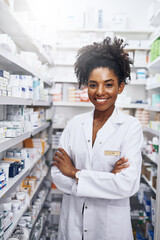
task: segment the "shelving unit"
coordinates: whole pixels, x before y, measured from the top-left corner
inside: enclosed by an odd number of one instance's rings
[[[4,235],[4,240],[8,240],[11,236],[17,225],[19,220],[27,209],[28,207],[29,206],[25,203],[23,207],[24,208],[22,208],[17,212],[13,215],[13,223],[6,231]]]
[[[32,40],[27,31],[16,18],[12,12],[9,9],[4,0],[0,0],[0,31],[4,33],[9,35],[17,46],[17,55],[7,50],[0,46],[0,61],[1,69],[8,71],[11,74],[26,75],[30,75],[39,79],[43,81],[45,87],[52,87],[52,82],[48,79],[44,77],[48,75],[43,73],[39,70],[34,68],[30,65],[20,59],[19,53],[22,49],[22,51],[26,51],[33,52],[37,54],[39,60],[44,64],[50,66],[54,66],[53,60],[50,55],[45,52],[43,46],[39,43]],[[0,192],[0,201],[2,198],[10,196],[11,193],[15,191],[17,186],[21,183],[24,178],[29,175],[31,171],[40,159],[45,155],[47,160],[52,159],[52,151],[50,139],[50,134],[52,127],[51,122],[45,122],[40,126],[30,131],[25,132],[18,136],[14,138],[10,138],[0,139],[0,152],[2,157],[4,151],[18,144],[21,144],[25,140],[36,135],[37,134],[42,132],[47,129],[48,135],[48,144],[43,154],[37,154],[36,159],[27,166],[27,163],[25,169],[23,169],[21,173],[17,175],[13,178],[9,178],[7,185]],[[0,96],[0,103],[1,107],[8,105],[17,105],[35,107],[40,106],[48,108],[51,108],[52,104],[50,101],[36,100],[16,97]],[[22,209],[14,214],[13,219],[13,223],[7,230],[4,235],[4,239],[8,240],[11,236],[16,227],[18,222],[27,209],[29,205],[25,203]],[[44,180],[46,176],[50,172],[46,171],[37,184],[36,188],[30,199],[30,204],[42,185]],[[43,136],[43,133],[39,135]],[[34,223],[36,223],[36,219]]]
[[[10,148],[26,139],[30,137],[31,136],[31,132],[24,132],[24,133],[19,136],[18,136],[14,138],[5,138],[0,140],[0,152],[2,152]]]
[[[52,128],[57,129],[61,129],[65,128],[65,123],[63,124],[54,124],[53,122]]]
[[[147,106],[146,109],[147,110],[156,112],[160,112],[160,108],[151,106]]]
[[[31,203],[34,197],[40,188],[40,187],[43,182],[43,181],[47,175],[47,171],[48,172],[47,170],[44,175],[42,175],[41,179],[39,181],[36,186],[35,190],[31,196],[30,197],[30,203]]]
[[[33,100],[32,105],[35,106],[41,106],[50,107],[51,106],[51,102],[47,102],[38,100]]]
[[[2,96],[0,96],[0,105],[19,105],[34,106],[42,106],[49,107],[51,106],[51,102],[48,102],[36,100],[37,101],[30,99],[16,97]]]
[[[153,86],[148,86],[147,85],[146,90],[158,90],[159,92],[160,88],[160,81],[159,83],[155,83],[151,85]],[[160,62],[159,61],[159,63],[160,63]]]
[[[59,101],[56,102],[55,103],[54,101],[53,106],[61,106],[68,107],[66,106],[79,107],[92,107],[93,109],[93,104],[89,102],[75,102],[63,101],[61,102]],[[116,106],[120,108],[145,108],[146,106],[146,104],[131,104],[119,103],[117,102]]]
[[[49,124],[51,123],[47,122],[38,127],[33,130],[31,134],[33,136],[42,131],[46,129],[51,125]]]
[[[132,79],[130,83],[127,85],[146,85],[146,80],[144,80]],[[56,79],[55,82],[58,83],[71,83],[78,84],[78,81],[75,79],[71,80],[73,79],[67,80],[64,79],[63,81],[58,79]]]
[[[17,97],[0,96],[0,105],[25,105],[29,106],[32,105],[32,100],[30,99],[21,98]]]
[[[31,165],[30,168],[27,168],[23,169],[21,173],[17,175],[13,178],[9,178],[8,184],[7,186],[3,188],[4,189],[0,191],[0,198],[3,198],[1,197],[6,196],[10,194],[13,190],[14,189],[19,185],[26,176],[28,176],[28,175],[30,171],[36,164],[46,153],[50,148],[50,144],[45,150],[43,154],[38,157],[37,158]]]
[[[73,50],[77,51],[79,49],[83,47],[82,45],[80,46],[75,46],[69,45],[71,46],[67,45],[69,46],[65,45],[67,46],[63,45],[57,45],[56,48],[58,49]],[[143,48],[145,47],[134,47],[126,46],[125,49],[129,51],[141,50],[142,51],[150,51],[150,48],[149,47]]]
[[[145,154],[143,155],[152,162],[157,165],[157,186],[155,190],[150,180],[149,182],[148,180],[143,174],[142,177],[156,195],[156,214],[154,230],[154,240],[156,240],[160,239],[160,233],[159,229],[160,223],[160,185],[160,153],[159,153],[157,161],[154,161],[156,160],[152,158],[151,154]],[[156,72],[159,72],[160,70],[159,65],[160,67],[160,57],[159,57],[150,63],[148,65],[149,70]],[[159,147],[160,145],[160,131],[145,127],[144,129],[143,127],[143,132],[146,133],[150,134],[159,138]],[[153,83],[152,85],[148,85],[146,88],[147,91],[155,91],[159,93],[160,87],[160,83]],[[160,110],[158,107],[148,106],[145,108],[149,111],[154,112],[160,112]],[[155,40],[154,38],[153,42]]]
[[[36,77],[44,80],[42,81],[50,87],[52,86],[52,83],[45,79],[43,77],[39,72],[32,68],[33,67],[29,65],[25,62],[21,60],[18,56],[13,54],[13,53],[8,51],[5,49],[1,47],[0,48],[0,63],[2,66],[7,67],[7,69],[10,73],[15,74],[23,74],[28,75],[28,74]]]
[[[30,168],[30,170],[34,167],[39,160],[45,155],[50,148],[52,146],[48,145],[45,150],[43,154],[38,157],[37,158],[31,165]]]
[[[6,195],[9,195],[12,191],[12,190],[16,188],[29,173],[30,172],[30,168],[27,168],[23,169],[21,173],[17,175],[13,178],[10,178],[8,182],[8,185],[7,186],[3,188],[4,189],[0,191],[0,198],[1,198]]]
[[[63,32],[75,32],[73,33],[80,32],[78,33],[83,32],[94,32],[98,33],[100,32],[104,33],[107,32],[122,33],[127,34],[125,33],[130,34],[134,34],[132,35],[139,34],[145,34],[149,35],[153,32],[152,28],[151,30],[147,29],[118,29],[120,30],[116,29],[102,29],[97,28],[93,29],[60,29],[59,28],[58,33]]]
[[[156,189],[152,186],[151,180],[150,182],[143,174],[142,177],[152,190],[155,194],[156,193]]]
[[[157,165],[157,163],[153,157],[152,154],[149,154],[143,153],[143,156],[147,157],[147,159],[148,159],[153,163]]]
[[[47,192],[46,190],[46,194],[42,203],[41,209],[40,210],[38,214],[37,215],[37,216],[32,224],[32,228],[30,232],[30,237],[32,232],[32,231],[34,228],[36,222],[41,212],[45,201],[49,193],[49,189]]]
[[[0,29],[4,32],[11,36],[11,37],[16,44],[22,49],[26,51],[31,51],[37,53],[39,58],[43,63],[47,62],[49,64],[53,64],[53,62],[50,58],[44,51],[41,45],[39,45],[33,41],[29,35],[19,22],[17,20],[13,14],[8,8],[7,4],[2,0],[0,0],[0,13],[1,11],[0,18]]]
[[[8,228],[4,235],[4,240],[6,240],[11,236],[17,225],[19,221],[22,216],[26,211],[28,208],[28,204],[24,203],[23,209],[22,207],[18,212],[18,213],[16,212],[13,217],[13,222],[12,226]],[[31,196],[30,199],[30,205],[32,201],[32,200],[43,181],[44,179],[44,177],[42,177],[42,178],[39,183],[38,183],[34,192]],[[41,208],[42,210],[43,205],[48,194],[48,192],[47,190],[46,197],[45,196],[44,201]],[[38,218],[36,218],[33,224],[34,225],[37,219]]]
[[[159,68],[160,62],[160,57],[159,57],[152,62],[148,64],[148,68],[155,70]]]
[[[144,127],[143,130],[143,132],[147,132],[152,134],[156,136],[159,136],[160,132],[156,130],[146,127]]]
[[[39,78],[41,78],[41,77],[40,73],[36,72],[32,67],[23,61],[16,55],[6,50],[1,47],[0,48],[0,61],[1,65],[6,66],[7,66],[7,70],[13,74],[18,74],[16,73],[25,74],[29,74]]]

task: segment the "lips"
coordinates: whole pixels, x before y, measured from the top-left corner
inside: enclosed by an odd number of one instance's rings
[[[95,100],[99,103],[103,103],[107,102],[110,98],[95,98]]]

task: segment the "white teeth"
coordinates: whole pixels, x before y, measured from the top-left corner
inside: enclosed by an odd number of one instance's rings
[[[96,101],[100,102],[104,102],[108,99],[96,99]]]

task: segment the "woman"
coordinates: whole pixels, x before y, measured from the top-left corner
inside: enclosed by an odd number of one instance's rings
[[[64,192],[62,204],[59,228],[58,239],[63,240],[133,240],[130,216],[130,210],[129,197],[136,193],[139,187],[141,168],[141,147],[143,139],[141,126],[138,120],[131,116],[126,115],[120,111],[114,106],[118,95],[122,92],[127,81],[130,77],[130,64],[132,63],[124,49],[123,41],[115,38],[113,43],[110,38],[106,38],[102,43],[97,43],[83,48],[79,51],[75,65],[75,71],[80,86],[84,85],[88,86],[88,95],[95,108],[92,112],[79,115],[73,118],[66,127],[62,135],[60,142],[60,147],[56,153],[54,159],[54,166],[52,170],[52,174],[53,180],[57,187]]]

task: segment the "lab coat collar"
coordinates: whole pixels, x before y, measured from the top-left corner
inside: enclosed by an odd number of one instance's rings
[[[125,117],[124,113],[115,107],[115,108],[112,114],[108,120],[110,119],[114,125],[114,123],[117,124],[121,124],[125,121]]]

